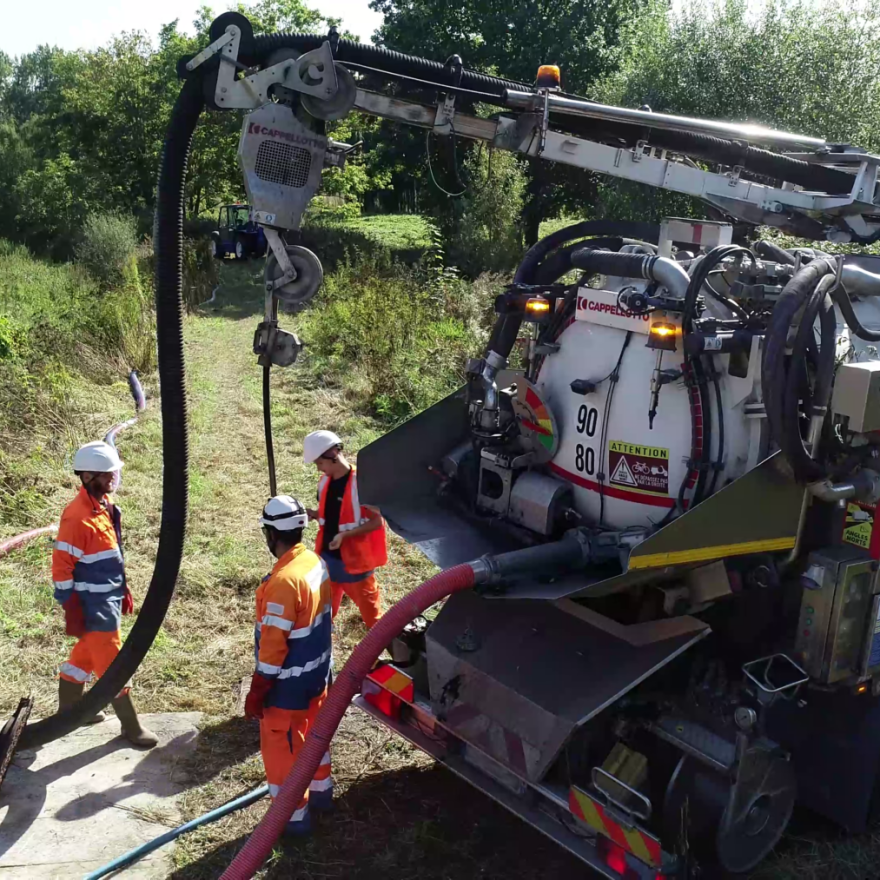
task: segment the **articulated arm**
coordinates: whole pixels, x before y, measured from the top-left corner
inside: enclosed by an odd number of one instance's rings
[[[219,54],[213,81],[213,105],[219,109],[257,110],[272,100],[303,106],[317,121],[342,118],[352,110],[434,131],[438,135],[480,140],[498,148],[696,197],[747,223],[771,225],[803,236],[840,241],[868,241],[880,236],[878,181],[880,158],[852,148],[828,145],[824,140],[747,125],[703,120],[602,105],[542,87],[529,92],[525,86],[465,71],[451,59],[447,66],[341,40],[295,35],[253,39],[245,18],[226,14],[230,22],[214,42],[185,65],[192,73]],[[443,94],[435,107],[360,89],[349,70],[365,70],[403,84],[434,87]],[[487,120],[456,110],[457,95],[505,107],[504,115]],[[343,165],[345,146],[323,139],[323,164]],[[286,222],[265,218],[266,225],[298,228],[300,209]],[[299,117],[295,123],[303,130],[292,137],[317,137]],[[249,67],[238,59],[244,44],[249,63],[262,52],[257,65]],[[315,191],[302,186],[299,201],[303,209]],[[709,172],[692,160],[722,166]],[[259,40],[271,41],[260,51]]]

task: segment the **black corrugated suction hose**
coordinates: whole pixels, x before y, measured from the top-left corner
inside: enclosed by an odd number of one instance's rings
[[[401,53],[382,47],[358,43],[345,39],[339,39],[336,45],[335,57],[339,61],[361,64],[402,76],[407,76],[435,83],[439,86],[448,85],[496,96],[498,105],[504,106],[503,95],[505,90],[531,90],[532,86],[468,70],[459,70],[443,63]],[[253,37],[253,53],[255,60],[261,61],[278,48],[291,48],[304,52],[319,48],[327,39],[326,35],[295,33],[291,32]]]
[[[185,84],[176,102],[166,134],[158,186],[157,220],[155,237],[157,333],[163,440],[163,501],[158,549],[150,586],[136,621],[118,656],[100,679],[73,708],[27,726],[19,743],[19,748],[32,748],[54,740],[76,729],[83,721],[105,707],[127,683],[147,654],[163,621],[173,594],[183,552],[187,514],[188,470],[188,448],[183,336],[182,267],[183,200],[186,169],[192,138],[203,104],[201,79],[197,76]]]

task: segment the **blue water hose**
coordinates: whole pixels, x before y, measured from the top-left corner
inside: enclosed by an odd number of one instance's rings
[[[149,842],[131,850],[86,876],[83,880],[98,880],[133,863],[180,836],[201,826],[217,820],[231,813],[250,805],[268,794],[269,790],[267,785],[263,785],[251,792],[221,806],[216,809],[159,836]]]

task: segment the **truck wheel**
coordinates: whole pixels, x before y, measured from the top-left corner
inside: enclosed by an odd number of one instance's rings
[[[238,260],[246,260],[248,256],[247,250],[246,249],[241,241],[237,241],[235,244],[235,258]]]
[[[224,258],[224,252],[221,245],[216,239],[211,239],[211,254],[213,258],[221,260]]]

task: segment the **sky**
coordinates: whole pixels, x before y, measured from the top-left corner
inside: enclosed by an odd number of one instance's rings
[[[150,0],[143,2],[136,0],[37,0],[37,8],[21,0],[9,0],[1,4],[4,8],[0,30],[0,50],[11,56],[19,56],[31,51],[41,44],[47,44],[70,50],[81,48],[92,49],[105,45],[112,36],[123,31],[140,30],[155,38],[162,25],[178,18],[181,30],[192,32],[191,24],[199,7],[209,5],[219,14],[232,4],[227,0]],[[369,9],[369,0],[307,0],[307,5],[333,17],[341,17],[343,26],[367,42],[376,28],[381,24],[382,16]]]

